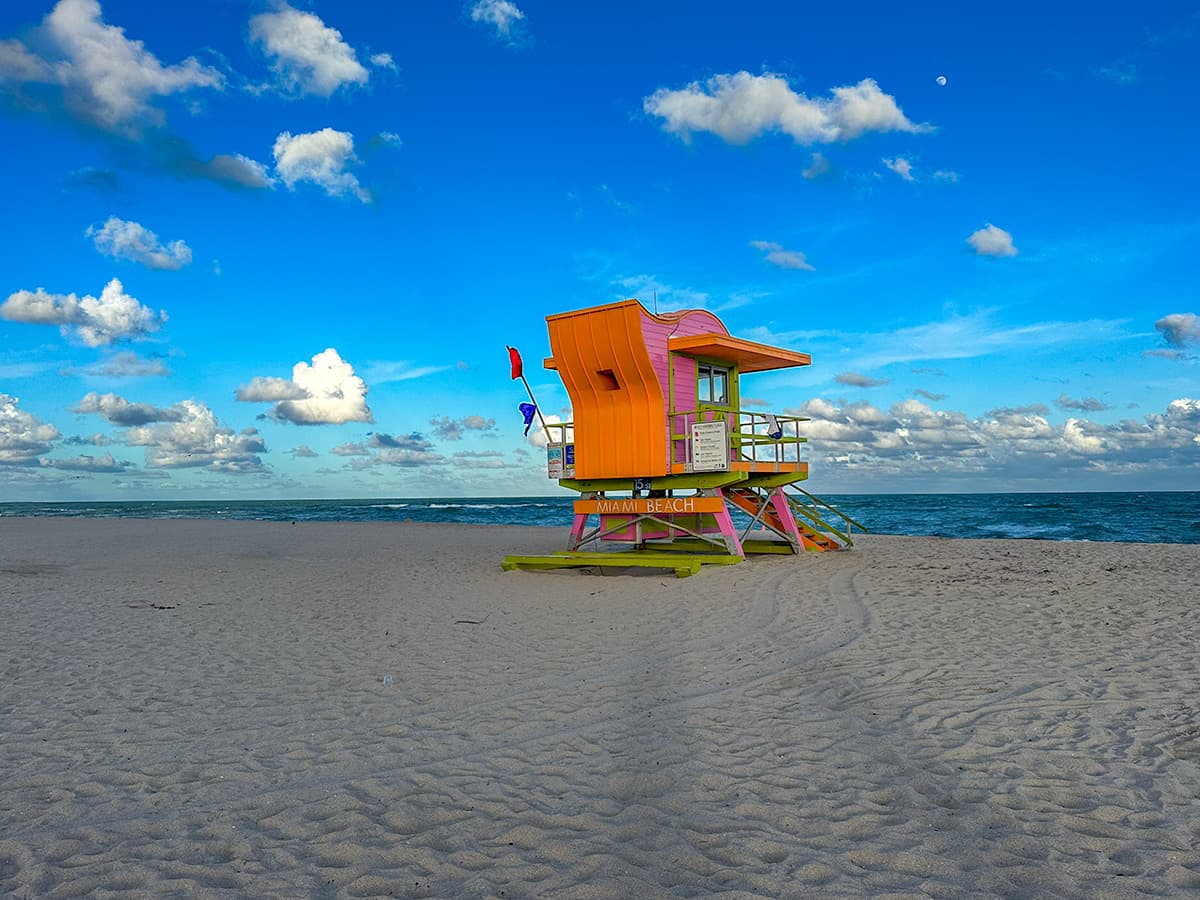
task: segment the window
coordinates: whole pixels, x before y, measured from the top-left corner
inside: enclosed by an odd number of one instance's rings
[[[730,401],[729,394],[729,370],[725,368],[699,363],[697,368],[698,372],[697,401],[702,404],[728,405]]]

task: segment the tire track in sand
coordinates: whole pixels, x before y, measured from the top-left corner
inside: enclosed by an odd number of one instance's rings
[[[622,702],[630,682],[630,656],[591,665],[588,683],[599,694],[583,700],[564,691],[557,699],[574,707],[568,710],[552,704],[543,720],[519,714],[517,723],[492,737],[496,709],[520,697],[536,708],[547,698],[515,690],[455,709],[419,708],[427,724],[411,732],[403,729],[377,753],[359,761],[343,757],[335,772],[305,776],[301,772],[281,770],[279,783],[255,792],[235,783],[192,783],[189,795],[189,814],[202,816],[206,811],[249,812],[278,795],[324,795],[355,780],[427,775],[452,764],[470,767],[500,756],[524,753],[541,743],[582,739],[594,747],[604,744],[603,738],[589,740],[621,720],[638,722],[650,712],[661,722],[665,717],[738,701],[749,691],[793,675],[852,645],[869,632],[872,617],[854,584],[862,569],[858,561],[842,556],[815,560],[818,564],[834,563],[837,570],[825,577],[825,590],[813,590],[794,571],[783,567],[761,579],[738,626],[729,636],[707,635],[679,640],[662,621],[643,637],[661,652],[654,656],[664,670],[674,675],[675,696],[660,699],[649,692],[635,703]],[[720,684],[690,680],[690,669],[701,670],[706,655],[745,642],[759,653],[753,666],[744,667],[737,678]],[[74,822],[80,828],[112,826],[133,819],[144,822],[167,821],[174,815],[167,809],[160,813],[140,809],[130,815],[80,817]],[[254,758],[270,757],[270,752],[232,731],[226,741]],[[433,733],[452,730],[463,738],[443,741],[437,749],[423,753],[406,742],[429,748]],[[386,752],[398,761],[393,765],[377,766],[377,761]],[[437,727],[441,714],[454,718]]]

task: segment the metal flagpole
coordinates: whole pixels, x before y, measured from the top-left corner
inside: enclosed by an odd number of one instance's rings
[[[521,363],[521,371],[519,371],[517,377],[519,377],[525,387],[536,414],[542,426],[547,442],[551,440],[545,420],[534,396],[531,388],[523,373],[523,362],[518,351],[513,347],[506,345],[506,349],[510,351],[510,361],[514,352]]]

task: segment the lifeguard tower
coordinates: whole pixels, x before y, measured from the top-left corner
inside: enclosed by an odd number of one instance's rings
[[[572,423],[546,423],[549,477],[580,494],[566,550],[547,556],[508,556],[503,569],[536,569],[587,566],[648,566],[674,569],[679,576],[694,574],[704,564],[736,564],[749,553],[792,553],[842,549],[851,546],[850,531],[859,523],[797,486],[808,478],[808,463],[802,459],[802,417],[741,409],[740,380],[743,375],[811,364],[809,355],[734,337],[717,317],[704,309],[652,314],[637,299],[547,316],[551,354],[543,366],[558,372],[570,398],[574,416]],[[734,508],[749,517],[749,525],[735,521]]]

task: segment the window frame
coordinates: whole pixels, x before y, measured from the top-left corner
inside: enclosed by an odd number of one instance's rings
[[[696,403],[698,409],[709,408],[733,411],[736,399],[734,387],[735,383],[735,369],[727,364],[697,359],[696,376]],[[714,398],[714,375],[722,376],[724,387],[724,396]],[[709,399],[703,399],[706,392]],[[702,389],[707,385],[707,390]]]

